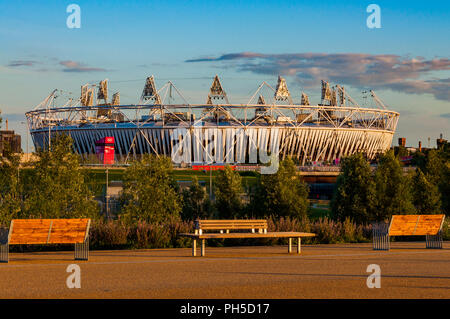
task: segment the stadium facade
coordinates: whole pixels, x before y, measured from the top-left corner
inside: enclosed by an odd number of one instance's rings
[[[101,81],[98,85],[86,84],[81,87],[81,97],[58,105],[57,101],[62,94],[56,89],[42,102],[26,114],[31,135],[36,148],[46,148],[51,146],[51,138],[60,133],[70,134],[74,142],[74,149],[85,158],[95,154],[95,142],[106,137],[114,137],[116,162],[127,162],[146,153],[170,156],[174,163],[191,165],[195,163],[202,164],[223,163],[238,164],[268,163],[270,156],[294,156],[302,165],[316,161],[334,161],[357,152],[364,152],[369,159],[390,148],[400,114],[388,109],[372,90],[366,93],[375,101],[376,107],[362,107],[351,98],[342,86],[336,85],[331,88],[328,82],[322,81],[321,100],[318,105],[310,105],[309,97],[303,92],[300,104],[295,104],[283,78],[279,76],[276,89],[264,81],[246,104],[231,104],[220,80],[216,74],[204,104],[190,104],[170,80],[157,90],[153,76],[148,77],[138,104],[121,106],[119,93],[115,93],[108,103],[108,80]]]

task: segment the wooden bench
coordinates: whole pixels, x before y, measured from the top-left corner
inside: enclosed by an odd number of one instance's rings
[[[179,234],[180,236],[192,238],[192,256],[196,256],[196,248],[197,240],[201,240],[201,256],[205,256],[205,243],[206,239],[221,238],[219,239],[230,238],[289,238],[288,252],[292,253],[292,239],[297,238],[297,253],[301,254],[301,237],[312,237],[316,235],[312,233],[296,232],[267,232],[268,225],[266,220],[195,220],[195,233],[193,234],[185,233]],[[218,231],[220,232],[207,233],[207,231]],[[230,230],[236,230],[241,232],[230,232]]]
[[[9,245],[50,244],[75,244],[75,260],[88,260],[89,250],[89,235],[90,219],[14,219],[11,222],[7,238],[4,242],[0,243],[0,262],[9,262]]]
[[[445,217],[446,216],[441,214],[439,215],[393,215],[389,224],[383,223],[377,223],[372,225],[373,241],[373,250],[390,250],[390,236],[426,236],[426,248],[442,248],[442,236],[441,231]]]

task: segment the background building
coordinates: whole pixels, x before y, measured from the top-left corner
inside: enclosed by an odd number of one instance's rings
[[[9,150],[15,153],[19,153],[22,151],[21,146],[21,136],[17,134],[12,130],[8,130],[8,120],[6,120],[6,130],[0,130],[0,154],[4,155],[5,150]]]
[[[294,103],[285,80],[280,76],[275,89],[264,81],[245,104],[234,104],[230,102],[217,74],[214,79],[204,104],[189,103],[171,81],[157,91],[153,77],[147,78],[141,97],[137,105],[120,105],[119,92],[114,93],[109,103],[107,79],[96,85],[88,84],[81,86],[81,96],[77,101],[70,100],[62,106],[55,107],[56,90],[34,109],[26,114],[31,135],[36,148],[47,148],[51,142],[49,138],[61,133],[69,134],[73,138],[75,150],[86,159],[95,158],[96,150],[95,142],[106,137],[114,138],[115,162],[125,162],[146,153],[171,156],[174,162],[183,166],[195,164],[229,163],[251,164],[267,162],[261,154],[277,154],[281,159],[290,155],[301,165],[324,163],[338,163],[340,158],[361,151],[370,159],[390,148],[400,113],[388,110],[374,92],[369,93],[379,108],[363,108],[349,96],[343,87],[336,85],[332,87],[327,81],[322,81],[321,100],[317,105],[311,105],[308,96],[303,92],[300,103]]]

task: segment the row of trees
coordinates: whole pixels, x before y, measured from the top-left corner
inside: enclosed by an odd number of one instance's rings
[[[372,166],[360,153],[343,159],[341,166],[341,173],[338,177],[333,198],[331,202],[331,218],[343,221],[348,217],[359,224],[389,219],[393,214],[407,214],[422,213],[426,214],[443,213],[450,215],[450,172],[448,154],[445,150],[430,150],[415,170],[405,173],[397,156],[391,150],[379,157],[377,166]],[[302,218],[308,216],[308,186],[296,172],[294,162],[289,159],[282,161],[276,174],[259,176],[257,187],[249,192],[250,203],[244,207],[239,195],[243,192],[240,175],[229,168],[219,173],[215,184],[216,190],[216,200],[215,204],[217,217],[222,218],[245,217],[265,217],[269,216]],[[190,189],[183,193],[184,202],[182,212],[184,219],[193,219],[197,217],[207,217],[211,212],[211,207],[203,190],[195,180]]]
[[[141,160],[133,162],[125,173],[119,218],[130,223],[139,220],[158,223],[173,219],[191,220],[198,218],[290,217],[300,219],[308,216],[309,206],[307,185],[297,173],[294,162],[289,158],[281,161],[277,173],[268,175],[260,175],[254,187],[244,191],[240,174],[229,167],[217,173],[214,185],[215,201],[211,202],[204,189],[195,177],[190,187],[181,192],[172,174],[172,165],[169,158],[146,155]],[[359,224],[389,218],[392,214],[411,213],[439,213],[443,211],[449,214],[449,196],[450,174],[446,152],[430,151],[421,165],[415,172],[404,174],[401,163],[391,150],[379,158],[377,167],[373,169],[360,153],[342,160],[342,169],[335,188],[335,193],[330,207],[333,219],[344,220],[347,216]],[[19,170],[19,156],[10,153],[0,159],[0,225],[8,225],[11,218],[56,218],[99,217],[99,205],[95,200],[87,178],[87,172],[80,168],[79,158],[72,150],[70,137],[62,135],[52,142],[52,151],[37,151],[37,160],[29,170]],[[249,200],[245,203],[242,198],[245,192]]]
[[[63,135],[52,143],[52,152],[39,150],[36,155],[38,159],[30,169],[19,170],[20,155],[7,152],[0,160],[0,225],[8,225],[10,220],[14,218],[67,218],[90,217],[94,218],[98,215],[99,207],[93,196],[92,192],[88,187],[86,171],[80,169],[78,156],[71,151],[71,141],[69,137]]]
[[[361,223],[372,221],[379,221],[387,219],[393,214],[434,213],[449,213],[449,198],[450,170],[442,152],[431,150],[421,166],[417,167],[415,171],[405,174],[399,161],[392,151],[387,152],[379,158],[378,165],[374,171],[360,153],[343,159],[341,166],[341,173],[338,178],[333,199],[331,205],[333,217],[340,220],[350,217],[356,222]]]
[[[242,198],[245,193],[240,174],[228,167],[218,173],[215,179],[214,186],[215,202],[211,201],[204,188],[199,183],[195,176],[190,187],[180,192],[171,172],[171,162],[168,158],[146,155],[139,161],[134,162],[128,170],[124,179],[124,186],[121,198],[122,210],[119,217],[129,221],[142,219],[151,222],[163,222],[168,219],[180,217],[185,220],[193,220],[197,218],[218,218],[223,219],[249,217],[276,216],[287,216],[301,218],[307,216],[308,208],[308,187],[298,174],[296,175],[294,163],[289,159],[282,162],[277,173],[272,175],[262,175],[259,180],[255,189],[249,194],[250,202],[245,205]]]
[[[250,195],[250,204],[244,205],[242,198],[244,192],[241,176],[229,167],[219,172],[215,179],[214,191],[215,201],[211,202],[204,187],[200,186],[195,176],[190,187],[181,192],[173,176],[171,158],[146,155],[138,161],[133,162],[124,174],[123,189],[120,199],[121,209],[118,217],[125,222],[131,223],[141,220],[153,223],[160,223],[168,220],[181,218],[187,220],[212,217],[224,218],[272,216],[306,217],[308,208],[308,187],[295,172],[295,164],[290,160],[283,161],[277,174],[263,176],[259,179],[257,187]],[[94,196],[87,172],[80,167],[79,157],[72,150],[70,137],[61,135],[51,142],[51,151],[38,150],[36,160],[29,169],[19,169],[20,155],[9,153],[0,159],[0,225],[7,226],[12,218],[76,218],[83,217],[98,218],[100,210],[98,203],[94,200]]]

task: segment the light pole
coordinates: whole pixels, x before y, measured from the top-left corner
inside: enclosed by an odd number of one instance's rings
[[[109,199],[108,190],[109,178],[108,173],[109,175],[108,168],[107,166],[106,169],[106,197],[105,195],[106,203],[106,216],[109,221]]]
[[[212,168],[211,166],[209,167],[210,173],[210,201],[212,201]]]

